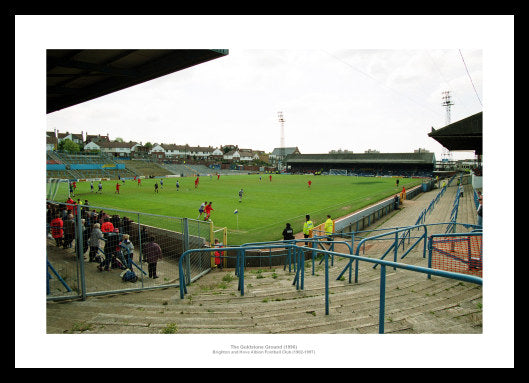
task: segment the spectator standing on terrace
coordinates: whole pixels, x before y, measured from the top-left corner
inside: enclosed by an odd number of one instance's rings
[[[127,216],[124,216],[122,219],[122,232],[128,234],[130,234],[131,230],[131,223],[134,221],[130,220]]]
[[[110,233],[114,231],[114,226],[110,220],[110,219],[107,215],[104,219],[102,226],[101,224],[101,229],[103,233]]]
[[[123,252],[125,259],[127,263],[127,267],[132,270],[132,266],[133,254],[134,246],[130,238],[129,234],[123,234],[122,240],[119,247],[123,248]]]
[[[68,211],[69,214],[73,214],[73,213],[75,206],[75,202],[70,196],[66,201],[67,205],[66,207]]]
[[[63,228],[64,223],[59,213],[55,213],[54,219],[51,221],[50,225],[52,237],[54,238],[57,247],[60,247],[62,245],[63,237],[64,233]]]
[[[148,236],[146,242],[143,246],[143,255],[145,260],[148,264],[148,271],[149,277],[154,279],[158,278],[157,273],[157,262],[161,259],[162,255],[162,251],[159,245],[155,242],[153,236]]]
[[[82,219],[83,229],[83,254],[85,254],[89,247],[88,243],[91,233],[92,229],[92,225],[84,219]]]
[[[93,226],[88,243],[90,248],[89,255],[89,262],[96,262],[96,258],[98,251],[100,247],[100,241],[105,239],[104,238],[103,234],[100,228],[100,224],[96,222]]]
[[[395,210],[399,209],[399,196],[397,193],[394,197],[394,208]]]
[[[80,241],[76,239],[75,243],[76,255],[80,250],[81,254],[85,254],[88,248],[88,243],[90,232],[90,231],[85,225],[86,220],[83,217],[81,220],[81,228],[82,244],[82,248],[79,247],[80,243]]]
[[[115,231],[104,234],[106,240],[104,248],[104,252],[105,258],[100,264],[97,268],[101,271],[106,270],[104,271],[109,271],[109,268],[112,267],[112,263],[115,257],[116,253],[119,249],[119,234]],[[104,230],[101,231],[105,232]]]
[[[110,221],[112,224],[114,228],[121,228],[121,219],[119,215],[117,214],[115,214],[110,217]]]
[[[74,219],[73,214],[68,214],[67,220],[64,223],[64,235],[63,248],[65,249],[70,248],[73,240],[74,240],[75,236],[75,223]]]
[[[295,239],[293,232],[293,230],[290,224],[291,223],[286,223],[286,226],[282,232],[283,240],[288,241],[286,240],[291,240]]]
[[[406,198],[406,192],[405,187],[403,187],[401,193],[401,199],[403,202]]]
[[[63,222],[67,219],[67,216],[69,212],[67,208],[67,205],[63,204],[62,203],[62,208],[60,208],[60,215]]]
[[[102,210],[101,209],[98,215],[98,218],[100,225],[104,225],[102,224],[106,221],[104,220],[109,216]]]

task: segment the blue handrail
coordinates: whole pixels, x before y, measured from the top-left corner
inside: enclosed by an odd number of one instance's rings
[[[408,270],[427,274],[427,276],[434,275],[447,278],[459,280],[482,285],[482,278],[474,276],[418,266],[402,264],[397,263],[380,259],[374,259],[352,254],[347,254],[326,250],[317,250],[324,254],[325,268],[325,314],[329,316],[329,266],[328,259],[329,255],[347,258],[352,262],[353,260],[357,262],[362,261],[381,265],[379,309],[379,333],[384,333],[385,297],[386,273],[386,267],[390,267]],[[238,289],[244,296],[244,275],[245,253],[246,250],[269,248],[290,248],[296,252],[298,265],[296,276],[294,283],[297,289],[303,289],[304,273],[304,267],[301,261],[301,253],[307,248],[290,243],[283,243],[279,245],[266,244],[268,245],[237,247],[229,247],[223,248],[223,251],[237,251],[237,266],[236,268],[239,279]],[[179,267],[180,277],[179,279],[180,295],[181,300],[187,292],[184,275],[183,260],[191,255],[191,253],[202,252],[210,252],[215,250],[209,249],[191,249],[184,252],[179,260]],[[359,252],[360,245],[356,247]]]
[[[310,238],[296,239],[284,241],[255,242],[242,244],[241,247],[266,245],[273,244],[295,244],[301,242],[305,243],[306,242],[310,243],[310,246],[312,254],[312,276],[315,272],[315,254],[319,252],[319,249],[314,248],[314,244],[319,244],[323,250],[323,244],[330,244],[332,250],[336,244],[343,244],[347,246],[349,250],[350,254],[353,254],[353,245],[352,245],[345,241],[329,241],[325,240],[330,236],[332,237],[336,236],[340,237],[342,235],[337,233],[333,233],[325,236],[315,236]],[[291,252],[289,248],[288,258],[287,258],[289,265],[289,273],[291,270]],[[335,265],[334,264],[334,256],[331,261],[331,266]],[[286,262],[285,260],[284,271],[286,268]],[[297,262],[293,263],[296,267]],[[323,261],[323,258],[320,262],[320,265]]]

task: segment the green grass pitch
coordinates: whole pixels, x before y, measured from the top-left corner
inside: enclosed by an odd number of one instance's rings
[[[283,239],[280,234],[288,221],[296,232],[301,232],[306,213],[310,214],[315,226],[325,221],[327,213],[334,219],[338,218],[400,192],[403,186],[407,189],[421,183],[421,179],[399,178],[399,187],[396,186],[395,178],[339,176],[287,175],[274,174],[271,182],[268,174],[256,175],[224,175],[220,177],[201,176],[198,188],[194,187],[194,177],[164,178],[162,187],[155,193],[154,185],[157,180],[160,185],[160,179],[142,179],[140,187],[135,180],[127,180],[121,184],[119,195],[114,192],[117,180],[103,181],[103,193],[96,193],[98,182],[94,181],[94,192],[90,192],[90,182],[78,182],[74,199],[88,200],[89,206],[102,207],[167,216],[197,219],[199,205],[205,201],[212,201],[213,211],[211,217],[215,227],[228,227],[228,245]],[[62,183],[54,200],[65,203],[68,195],[67,183]],[[238,192],[242,187],[244,194],[240,203]],[[177,179],[181,185],[178,192],[176,188]],[[307,183],[312,180],[310,188]],[[233,214],[237,208],[238,214]]]

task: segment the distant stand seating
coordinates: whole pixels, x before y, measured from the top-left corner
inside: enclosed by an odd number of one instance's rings
[[[112,156],[97,154],[90,154],[86,153],[80,154],[74,154],[59,152],[49,152],[47,154],[47,178],[54,178],[82,179],[95,178],[104,178],[117,179],[119,174],[120,177],[133,177],[137,175],[136,173],[125,166],[118,163]]]

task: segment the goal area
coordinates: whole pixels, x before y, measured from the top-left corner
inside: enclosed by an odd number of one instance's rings
[[[349,175],[348,170],[346,169],[330,169],[329,171],[329,175],[345,175],[345,176]]]
[[[54,178],[47,178],[46,181],[46,199],[49,200],[54,200],[56,195],[59,188],[59,184],[62,182],[68,182],[68,179]]]

